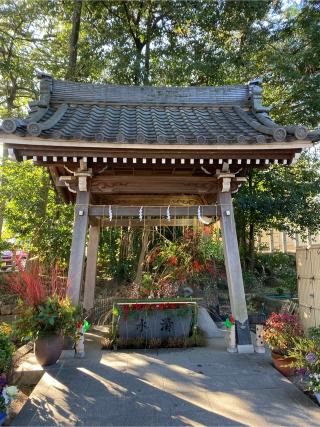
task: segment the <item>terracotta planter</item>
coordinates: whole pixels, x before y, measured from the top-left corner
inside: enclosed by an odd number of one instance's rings
[[[291,364],[295,359],[295,358],[282,355],[272,352],[271,353],[272,359],[274,367],[281,373],[285,376],[288,377],[294,375],[295,371],[295,368],[288,366],[287,365]]]
[[[57,362],[62,352],[63,346],[63,337],[56,335],[46,336],[42,337],[35,341],[34,349],[36,358],[38,362],[41,366],[51,365]]]

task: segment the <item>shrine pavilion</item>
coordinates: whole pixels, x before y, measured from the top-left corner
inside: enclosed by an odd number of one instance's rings
[[[161,222],[174,225],[166,213],[169,209],[172,218],[220,218],[228,283],[232,314],[235,318],[238,352],[252,352],[252,347],[231,196],[244,182],[250,168],[266,168],[272,164],[290,165],[297,159],[302,149],[312,145],[305,126],[280,126],[268,116],[269,108],[262,105],[262,87],[259,79],[244,85],[216,87],[148,87],[90,84],[56,80],[48,75],[40,74],[40,99],[29,103],[30,111],[27,118],[3,119],[1,134],[11,159],[18,161],[31,160],[37,165],[47,168],[57,191],[63,200],[75,204],[74,226],[69,267],[70,297],[75,304],[82,300],[86,309],[93,308],[97,256],[100,228],[103,223],[115,226],[115,218],[121,219],[121,225],[138,225],[142,218],[156,224]],[[85,264],[86,245],[88,258]]]

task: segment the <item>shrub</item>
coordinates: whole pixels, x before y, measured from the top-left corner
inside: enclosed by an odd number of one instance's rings
[[[307,374],[308,377],[309,389],[314,392],[320,392],[320,351],[319,340],[314,338],[306,337],[298,337],[294,339],[294,344],[293,348],[289,352],[289,356],[293,357],[294,361],[292,365],[296,368],[298,368],[301,374]]]
[[[14,350],[14,346],[11,341],[11,327],[3,322],[0,326],[0,374],[4,373],[7,374],[9,373],[12,367],[12,359]]]
[[[297,292],[297,285],[295,261],[295,256],[279,252],[276,252],[271,254],[257,253],[256,256],[256,270],[259,275],[263,280],[265,285],[269,285],[283,288],[288,289],[292,296]]]
[[[295,342],[295,338],[303,335],[303,331],[301,326],[299,320],[298,316],[285,313],[283,314],[272,313],[267,320],[264,331],[264,338],[270,349],[276,353],[283,355],[287,355],[290,350],[294,348]]]

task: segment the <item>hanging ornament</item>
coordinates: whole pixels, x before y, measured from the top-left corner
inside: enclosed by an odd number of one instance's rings
[[[140,223],[143,219],[143,207],[141,206],[139,210],[139,217]]]
[[[112,221],[113,213],[112,212],[112,208],[110,204],[109,207],[109,221]]]
[[[90,326],[89,322],[86,320],[85,319],[83,324],[84,332],[87,332],[89,330]]]
[[[170,206],[168,206],[167,209],[166,213],[167,217],[167,219],[170,223],[171,217],[170,210]]]
[[[198,215],[198,220],[201,221],[201,208],[202,207],[198,206],[197,217]]]
[[[227,328],[227,329],[231,329],[231,327],[235,324],[235,320],[233,316],[231,315],[229,318],[228,316],[224,323]]]

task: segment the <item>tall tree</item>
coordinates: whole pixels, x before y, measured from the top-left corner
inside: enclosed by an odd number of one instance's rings
[[[296,233],[304,235],[308,231],[314,233],[318,231],[320,220],[320,161],[304,154],[296,165],[289,167],[275,165],[264,171],[252,170],[245,185],[240,189],[235,198],[235,211],[239,240],[248,269],[252,269],[254,262],[254,240],[259,232],[273,228],[287,232],[292,235]]]
[[[72,21],[72,28],[70,36],[69,47],[69,57],[68,66],[65,78],[68,79],[76,79],[76,70],[77,60],[78,44],[80,29],[81,15],[83,0],[74,0],[73,8]]]

